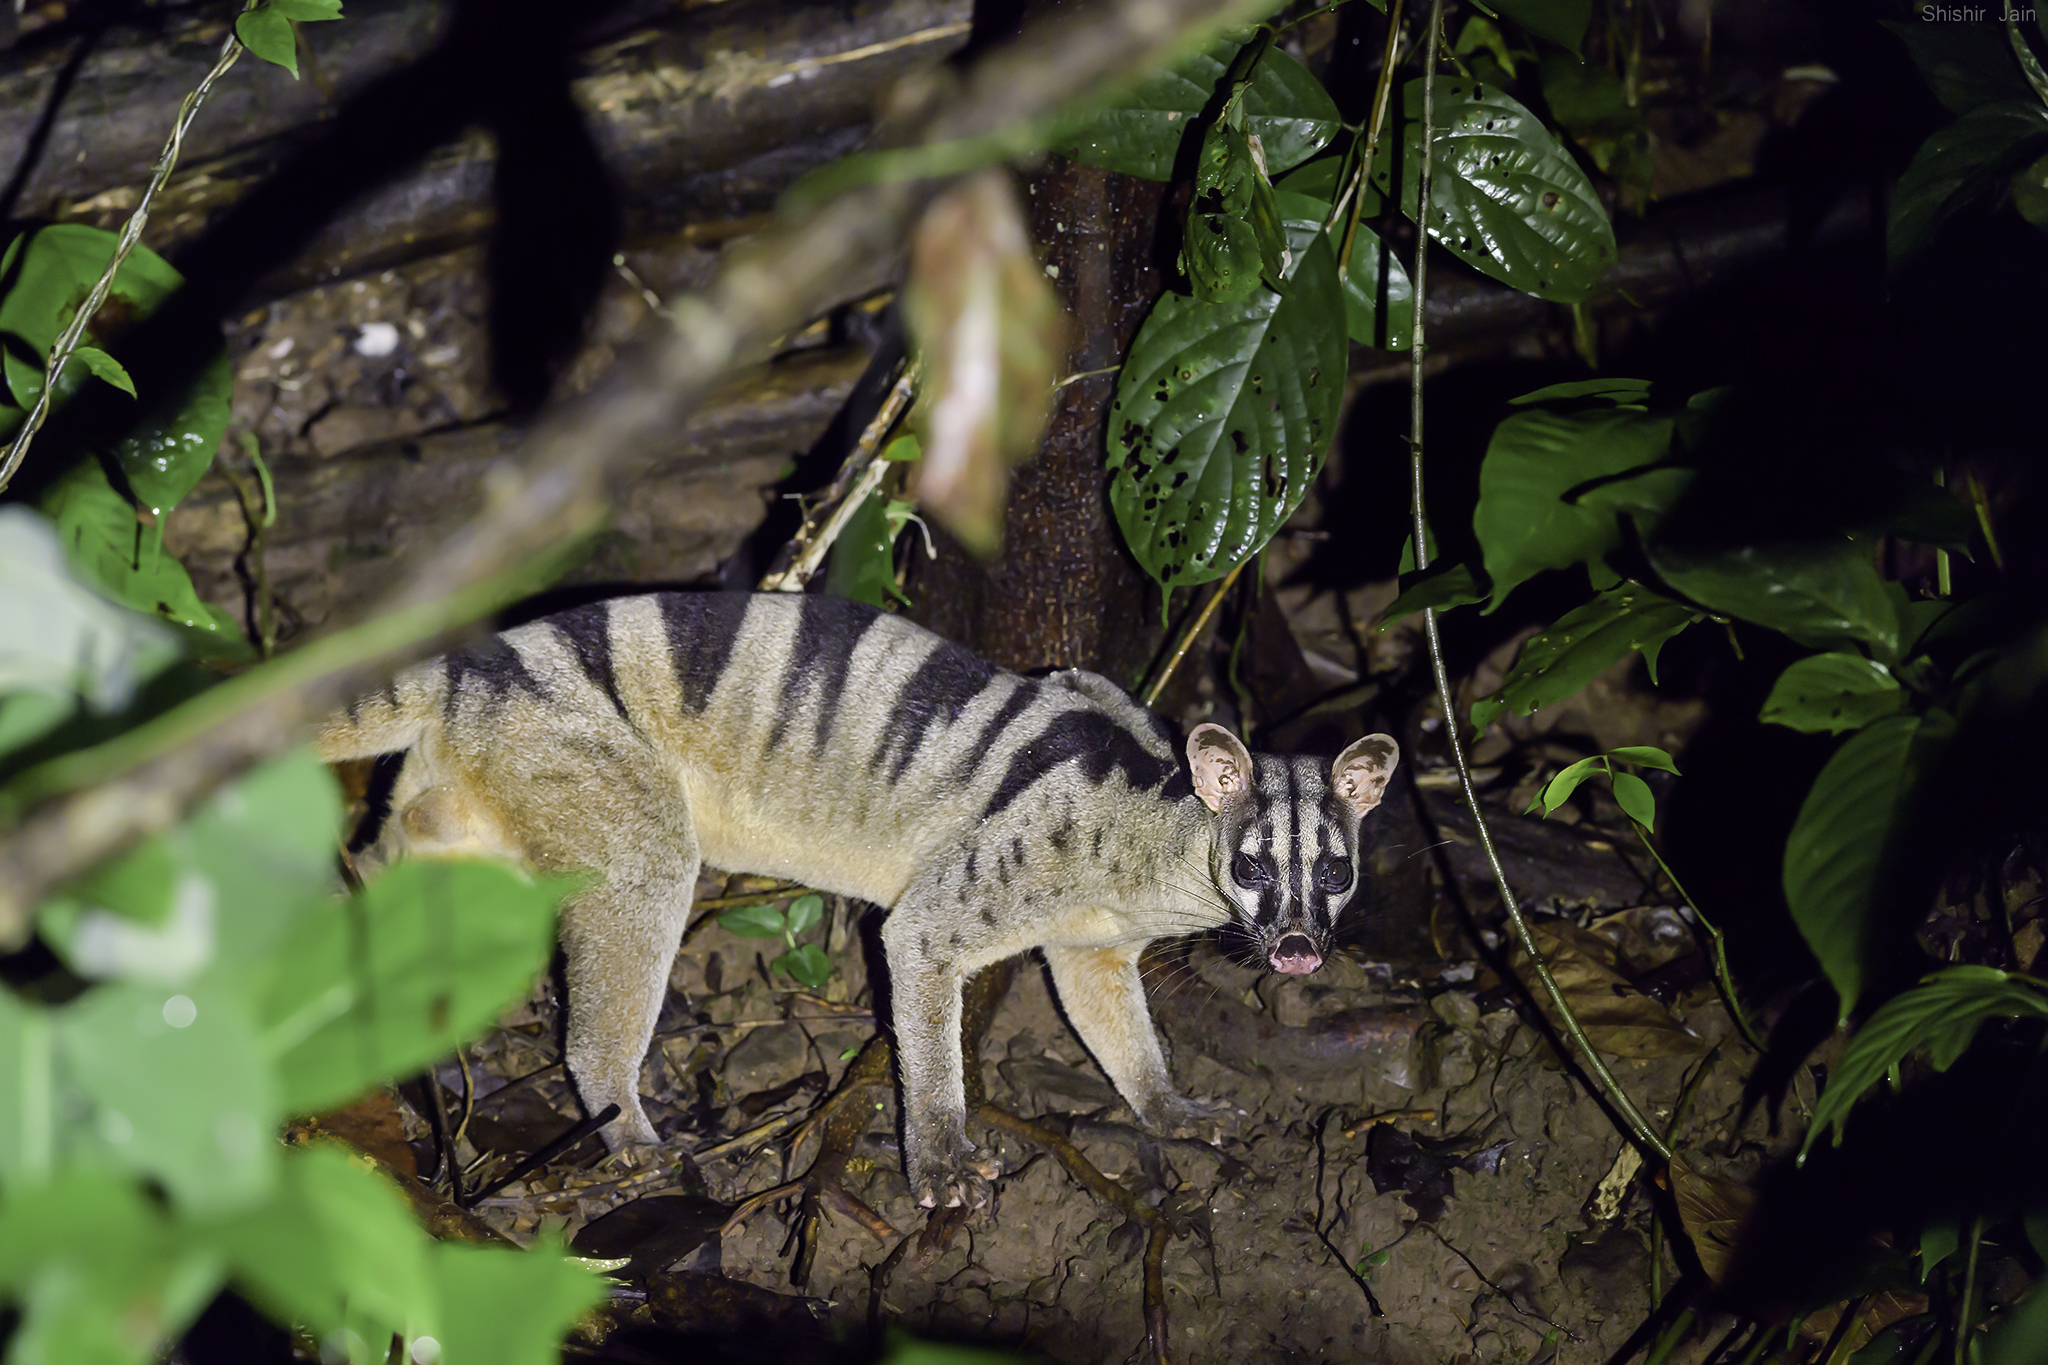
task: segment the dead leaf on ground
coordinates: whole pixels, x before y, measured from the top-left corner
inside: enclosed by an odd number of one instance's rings
[[[1679,1022],[1662,1004],[1634,989],[1622,971],[1619,949],[1611,940],[1564,920],[1545,920],[1531,926],[1536,943],[1578,1021],[1598,1051],[1618,1057],[1642,1059],[1695,1054],[1705,1049],[1705,1042]],[[1510,964],[1526,983],[1554,1027],[1562,1027],[1518,942],[1511,951]]]
[[[1512,1142],[1504,1141],[1473,1151],[1458,1151],[1458,1139],[1432,1139],[1390,1126],[1374,1127],[1368,1140],[1367,1171],[1377,1193],[1399,1191],[1421,1221],[1434,1224],[1442,1217],[1453,1189],[1452,1172],[1497,1173],[1503,1152]]]
[[[1756,1205],[1757,1195],[1752,1188],[1739,1182],[1703,1173],[1689,1166],[1682,1158],[1674,1158],[1667,1172],[1666,1179],[1684,1227],[1704,1272],[1717,1288],[1724,1282],[1742,1227]]]
[[[968,549],[987,557],[999,547],[1008,468],[1035,455],[1050,405],[1056,367],[1064,353],[1066,329],[1062,311],[1030,244],[1008,172],[998,169],[978,174],[936,199],[925,213],[912,245],[910,276],[904,292],[905,315],[924,364],[924,393],[912,418],[923,440],[923,458],[915,473],[915,495]]]

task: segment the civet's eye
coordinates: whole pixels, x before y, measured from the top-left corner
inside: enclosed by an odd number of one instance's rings
[[[1248,889],[1253,889],[1263,884],[1266,878],[1264,869],[1259,858],[1249,852],[1240,852],[1235,857],[1232,864],[1232,875],[1237,884]]]
[[[1340,894],[1351,887],[1354,875],[1352,864],[1349,859],[1338,857],[1325,857],[1318,860],[1316,879],[1319,889],[1328,894]]]

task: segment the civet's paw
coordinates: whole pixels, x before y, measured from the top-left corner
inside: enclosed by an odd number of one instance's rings
[[[911,1143],[907,1162],[910,1187],[918,1206],[925,1208],[965,1208],[978,1212],[990,1207],[993,1195],[992,1166],[978,1157],[978,1148],[959,1131],[929,1133]]]
[[[1239,1112],[1229,1101],[1176,1095],[1148,1107],[1140,1117],[1146,1127],[1167,1136],[1192,1139],[1213,1144],[1236,1132]]]

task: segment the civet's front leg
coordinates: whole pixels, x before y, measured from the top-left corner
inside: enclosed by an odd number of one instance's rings
[[[900,1079],[906,1171],[914,1199],[923,1207],[985,1206],[990,1196],[989,1180],[969,1164],[977,1149],[968,1137],[962,1044],[962,989],[967,973],[986,961],[963,959],[964,936],[955,929],[964,906],[941,906],[936,886],[916,884],[904,895],[883,925],[882,934],[889,969],[893,1021]]]

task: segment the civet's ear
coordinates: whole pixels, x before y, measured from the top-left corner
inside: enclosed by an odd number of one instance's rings
[[[1252,773],[1251,758],[1243,743],[1226,728],[1212,723],[1203,723],[1189,734],[1186,747],[1195,792],[1212,812],[1220,811],[1225,802],[1239,797],[1250,788]]]
[[[1363,817],[1380,803],[1399,761],[1399,746],[1392,737],[1382,733],[1366,736],[1347,747],[1332,764],[1332,789],[1349,806],[1356,816]]]

